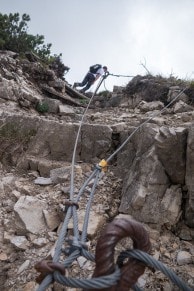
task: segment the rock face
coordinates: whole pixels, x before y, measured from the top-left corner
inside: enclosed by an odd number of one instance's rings
[[[186,167],[186,178],[185,176],[186,183],[188,190],[188,199],[186,205],[186,210],[185,214],[186,218],[186,221],[189,226],[194,227],[194,182],[193,174],[194,172],[194,130],[192,125],[189,130],[187,142],[187,149],[186,162],[187,160]]]
[[[147,223],[151,223],[159,226],[167,224],[172,226],[177,223],[182,213],[181,207],[182,199],[182,188],[185,184],[186,166],[187,130],[184,128],[158,127],[149,123],[140,130],[123,151],[120,159],[124,161],[129,151],[134,154],[130,156],[131,161],[128,160],[121,166],[128,169],[128,173],[125,174],[122,198],[119,210],[122,212],[131,214],[138,219],[138,218]]]
[[[156,149],[157,155],[163,166],[172,184],[179,184],[184,185],[185,181],[186,167],[186,160],[185,158],[186,154],[187,132],[186,128],[177,127],[179,128],[167,127],[161,127],[156,137]]]
[[[111,120],[103,119],[101,114],[96,113],[90,117],[89,113],[80,131],[75,154],[75,161],[95,162],[109,155],[135,130],[136,132],[122,150],[118,152],[114,160],[117,164],[116,172],[123,180],[122,196],[119,211],[130,214],[144,222],[154,224],[160,227],[165,224],[172,226],[178,222],[180,217],[184,217],[187,225],[193,227],[193,180],[193,131],[192,126],[193,114],[191,105],[182,111],[177,111],[180,116],[175,116],[174,111],[180,103],[189,102],[192,98],[185,93],[181,94],[182,83],[178,86],[173,84],[173,80],[155,79],[151,76],[142,77],[137,75],[122,91],[117,86],[112,95],[107,95],[109,99],[117,96],[123,112],[118,116],[113,114]],[[83,110],[78,108],[72,115],[66,114],[60,115],[58,110],[50,110],[46,116],[35,111],[35,104],[41,100],[49,100],[50,95],[45,96],[46,92],[53,92],[57,89],[60,93],[56,94],[64,94],[65,88],[65,81],[59,80],[53,71],[42,67],[38,62],[20,61],[11,54],[0,54],[4,68],[1,72],[1,96],[2,108],[0,114],[0,140],[1,144],[0,157],[4,165],[9,164],[23,170],[37,170],[46,177],[57,162],[71,162],[76,138]],[[166,113],[171,114],[170,118],[164,115],[160,118],[156,117],[168,102],[172,102],[176,95],[180,93],[180,99]],[[27,113],[18,107],[26,108],[24,102],[29,102],[27,107],[32,109]],[[173,194],[177,203],[175,208],[171,209],[171,200],[173,200]],[[49,170],[45,170],[45,163],[43,159],[47,160],[46,164],[51,163]],[[63,106],[57,98],[57,106]],[[145,123],[146,113],[149,120]],[[15,65],[15,72],[10,71]],[[42,87],[50,89],[41,91]],[[106,106],[112,103],[107,100]],[[98,101],[105,99],[101,96]],[[118,127],[119,122],[123,125]],[[146,124],[141,126],[142,121]],[[135,99],[137,103],[131,102]],[[52,96],[51,101],[55,101]]]
[[[92,105],[85,114],[83,124],[79,126],[86,108],[82,104],[88,100],[76,100],[66,94],[66,81],[58,78],[53,70],[42,66],[36,61],[32,63],[28,60],[21,60],[11,52],[0,52],[0,173],[0,193],[1,199],[0,216],[2,220],[0,227],[0,243],[3,247],[0,256],[0,284],[2,290],[8,290],[19,283],[20,290],[33,290],[35,286],[35,271],[31,271],[36,259],[52,256],[55,245],[66,210],[64,201],[69,198],[72,167],[71,163],[76,139],[77,145],[75,152],[75,196],[92,170],[101,160],[110,158],[107,171],[103,172],[98,186],[91,211],[88,237],[93,247],[100,228],[108,221],[113,219],[117,214],[130,216],[146,225],[153,240],[155,257],[158,258],[163,255],[167,263],[171,266],[172,262],[179,268],[189,282],[194,280],[193,270],[194,208],[194,135],[193,90],[188,90],[181,94],[185,84],[172,79],[156,78],[152,76],[137,76],[124,88],[114,86],[114,91],[104,96],[103,92],[94,98]],[[170,286],[154,277],[157,283],[153,283],[148,272],[140,282],[145,290],[164,290]],[[79,203],[79,233],[84,220],[86,196]],[[80,262],[86,275],[93,269],[90,265],[81,260]],[[166,109],[165,106],[175,98],[180,93],[180,97]],[[91,192],[91,183],[86,186],[86,193]],[[69,224],[68,233],[72,234],[73,224]],[[9,271],[1,266],[7,261]],[[17,257],[13,255],[12,249],[20,253]],[[150,288],[150,282],[155,286]],[[77,139],[77,134],[80,129],[80,133]]]

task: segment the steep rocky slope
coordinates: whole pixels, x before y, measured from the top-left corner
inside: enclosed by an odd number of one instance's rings
[[[194,175],[193,122],[194,118],[192,86],[180,80],[149,76],[136,76],[125,88],[115,87],[112,93],[95,96],[85,117],[78,141],[76,153],[75,178],[75,195],[77,193],[99,160],[108,158],[129,138],[125,146],[117,152],[109,162],[108,171],[103,174],[97,187],[91,211],[88,236],[92,251],[95,251],[96,240],[102,227],[120,213],[131,216],[144,224],[150,235],[152,246],[151,254],[171,268],[192,287],[194,287],[194,226],[193,183]],[[0,175],[1,201],[0,214],[1,220],[0,251],[0,285],[2,290],[35,290],[37,273],[33,266],[40,260],[53,255],[54,248],[64,216],[64,200],[69,198],[72,154],[79,126],[83,116],[88,98],[76,98],[68,93],[66,80],[58,79],[53,71],[38,62],[20,58],[12,52],[0,52],[0,65],[0,156],[1,166]],[[177,290],[164,275],[147,269],[145,273],[139,280],[139,284],[146,290]],[[84,276],[91,276],[94,265],[83,260],[75,262],[71,275],[78,276],[80,265]],[[79,206],[79,224],[83,222],[87,197],[84,197]],[[65,290],[55,284],[52,290]],[[91,191],[91,184],[86,191]],[[68,226],[71,233],[72,226]]]

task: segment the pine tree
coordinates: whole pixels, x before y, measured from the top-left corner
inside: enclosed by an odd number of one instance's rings
[[[10,50],[16,52],[20,54],[27,52],[25,51],[30,51],[37,54],[40,57],[45,60],[49,59],[51,52],[50,50],[52,45],[44,43],[44,35],[33,35],[28,33],[28,23],[30,20],[30,16],[26,14],[22,14],[21,20],[19,14],[19,13],[12,14],[11,12],[9,15],[4,14],[4,15],[0,13],[0,50]]]

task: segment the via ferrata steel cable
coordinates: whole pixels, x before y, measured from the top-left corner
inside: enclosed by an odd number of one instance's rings
[[[101,85],[104,80],[108,77],[109,73],[104,75],[100,78],[100,79],[94,92],[85,110],[83,115],[82,116],[81,122],[80,122],[77,134],[74,147],[72,158],[71,169],[71,173],[70,190],[70,199],[73,199],[74,189],[74,175],[75,159],[77,147],[80,134],[83,122],[86,114],[93,99],[93,98],[97,92]]]

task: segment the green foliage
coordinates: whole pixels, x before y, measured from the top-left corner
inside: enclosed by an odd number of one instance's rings
[[[36,110],[40,113],[44,113],[48,112],[49,107],[48,104],[49,103],[43,102],[39,102],[36,107]]]
[[[70,68],[66,66],[62,63],[61,58],[62,54],[58,54],[60,55],[55,55],[50,57],[49,61],[50,65],[50,68],[55,71],[57,77],[59,77],[59,78],[63,79],[63,75],[68,72]]]
[[[189,98],[190,103],[193,104],[194,102],[194,80],[191,80],[187,82],[187,90],[186,88],[185,93]]]
[[[88,103],[88,100],[84,99],[80,99],[79,101],[81,102],[79,103],[84,105]]]
[[[48,60],[51,52],[50,49],[52,45],[50,44],[44,44],[44,36],[40,35],[36,35],[28,34],[28,23],[30,20],[30,16],[26,14],[22,14],[21,20],[18,12],[13,14],[11,13],[8,15],[0,13],[0,50],[10,50],[16,52],[20,54],[24,53],[27,51],[31,51],[35,53],[44,60]]]
[[[190,83],[190,88],[194,89],[194,81],[193,79]]]
[[[18,53],[22,58],[26,52],[31,52],[38,56],[42,61],[51,67],[55,72],[57,76],[62,79],[64,74],[69,71],[69,67],[64,65],[61,59],[62,54],[51,56],[51,48],[52,44],[45,44],[44,36],[39,34],[33,35],[28,33],[28,23],[30,20],[30,15],[24,14],[20,17],[19,13],[10,14],[8,15],[0,13],[0,50],[9,50]]]
[[[29,141],[31,137],[35,135],[35,133],[36,133],[34,129],[24,130],[23,130],[13,123],[9,122],[11,123],[8,123],[1,125],[0,130],[0,140],[8,141],[14,143],[25,143]]]
[[[110,97],[110,91],[106,90],[99,92],[100,93],[97,95],[102,96],[105,98]]]
[[[36,132],[36,130],[32,128],[25,128],[20,125],[15,123],[14,121],[10,122],[4,123],[0,125],[0,160],[1,162],[6,164],[7,165],[16,165],[18,159],[21,155],[23,151],[24,151],[28,148],[28,144],[33,136],[35,136]]]

